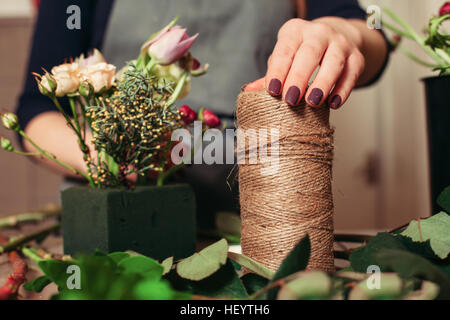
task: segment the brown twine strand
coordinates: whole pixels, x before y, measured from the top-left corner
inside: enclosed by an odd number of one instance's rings
[[[327,107],[313,108],[307,107],[303,101],[300,106],[290,107],[279,99],[272,97],[264,92],[241,92],[237,101],[237,120],[239,128],[244,130],[255,129],[266,129],[269,133],[271,128],[279,129],[279,170],[269,175],[263,175],[260,169],[271,164],[266,161],[260,161],[258,156],[258,164],[249,164],[249,142],[241,149],[246,163],[239,164],[239,182],[242,228],[241,244],[243,253],[273,270],[277,270],[282,261],[294,246],[308,233],[311,243],[311,254],[307,269],[334,271],[333,244],[333,201],[331,187],[333,148],[333,131],[329,123],[329,111]],[[267,150],[270,157],[270,144],[274,143],[268,136]]]

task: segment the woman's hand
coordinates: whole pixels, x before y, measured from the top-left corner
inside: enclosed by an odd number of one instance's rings
[[[328,104],[332,109],[337,109],[346,101],[365,69],[365,58],[361,51],[364,42],[362,28],[366,28],[363,20],[358,21],[361,25],[356,26],[348,20],[335,17],[325,17],[312,21],[308,21],[300,19],[293,19],[286,22],[278,32],[278,39],[272,54],[268,61],[268,68],[266,77],[246,86],[246,90],[252,91],[264,85],[269,94],[276,96],[282,96],[286,103],[293,106],[298,104],[304,96],[306,103],[313,107],[319,106],[328,100]],[[308,82],[316,69],[320,64],[320,68],[312,84],[308,87]]]

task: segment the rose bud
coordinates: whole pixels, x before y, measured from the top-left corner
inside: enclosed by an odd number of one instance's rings
[[[57,85],[56,81],[51,74],[47,73],[43,76],[41,76],[37,73],[33,73],[38,86],[38,88],[41,94],[48,96],[52,95],[55,93]]]
[[[7,139],[3,137],[1,137],[0,140],[1,148],[9,152],[13,152],[14,150],[14,149],[10,141],[10,140]]]
[[[200,111],[199,119],[205,123],[205,124],[211,128],[214,128],[220,126],[221,122],[221,121],[218,116],[211,111],[206,109],[204,109]]]
[[[83,82],[82,82],[80,86],[78,91],[80,94],[82,96],[87,98],[91,96],[94,92],[94,88],[89,82],[85,81]]]
[[[20,129],[20,127],[17,116],[15,114],[11,113],[7,112],[9,113],[6,113],[1,116],[1,120],[4,127],[9,130],[19,131]]]
[[[115,78],[116,67],[110,64],[102,62],[92,65],[88,66],[81,70],[81,80],[89,82],[93,86],[95,93],[98,93],[108,89],[113,85]]]
[[[157,41],[165,34],[170,30],[174,28],[179,28],[179,26],[175,26],[176,21],[177,23],[178,17],[176,17],[167,25],[159,31],[151,35],[149,39],[142,45],[141,50],[141,54],[147,52],[150,46]]]
[[[197,116],[197,115],[189,106],[185,105],[184,104],[181,108],[180,106],[179,112],[183,121],[187,124],[190,124],[196,120]]]
[[[182,28],[178,26],[174,26],[166,32],[154,39],[148,49],[149,56],[155,59],[160,65],[169,65],[177,61],[187,53],[193,44],[198,35],[198,34],[191,37],[186,33],[186,29]]]
[[[439,14],[439,16],[443,16],[449,14],[450,14],[450,2],[445,2],[447,3],[444,3],[440,9]]]

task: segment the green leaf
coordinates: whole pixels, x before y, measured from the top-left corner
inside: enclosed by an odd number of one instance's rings
[[[59,287],[65,287],[68,276],[67,271],[68,267],[72,264],[67,262],[58,260],[43,260],[38,262],[38,265],[44,274],[53,282]]]
[[[435,261],[442,261],[442,259],[436,255],[432,248],[431,249],[431,244],[429,238],[427,241],[423,242],[419,242],[413,241],[410,237],[401,235],[402,234],[398,234],[397,233],[396,238],[400,240],[405,247],[411,252],[419,255],[427,259]]]
[[[400,234],[410,238],[416,242],[425,242],[430,241],[430,245],[435,254],[441,259],[445,259],[450,253],[450,216],[444,212],[440,212],[440,213],[419,221],[414,220],[410,222],[409,226]]]
[[[332,281],[325,272],[319,271],[306,271],[304,272],[299,272],[298,277],[295,279],[282,286],[277,295],[277,299],[282,300],[321,300],[330,298],[332,287]]]
[[[42,276],[24,284],[23,286],[26,290],[31,291],[38,292],[38,293],[42,291],[47,285],[51,283],[51,280],[46,276]]]
[[[169,279],[172,279],[171,283],[177,290],[184,291],[188,291],[202,296],[226,298],[237,298],[239,299],[249,297],[244,286],[232,264],[228,258],[226,264],[223,266],[216,272],[210,276],[200,281],[193,281],[181,278],[175,279],[173,273]]]
[[[352,267],[354,271],[359,272],[366,273],[368,266],[376,264],[375,255],[382,250],[386,249],[407,250],[407,248],[395,236],[385,232],[378,234],[370,240],[368,242],[364,247],[357,250],[351,254],[349,259]]]
[[[130,256],[130,254],[126,252],[114,252],[107,255],[109,257],[117,264],[124,259],[129,258]]]
[[[170,286],[166,281],[159,281],[147,280],[137,284],[134,290],[134,293],[137,299],[144,300],[172,300],[174,296],[174,292]]]
[[[445,188],[438,197],[437,202],[447,213],[450,213],[450,186],[446,188]]]
[[[444,298],[450,298],[450,280],[444,272],[436,266],[424,258],[420,256],[407,251],[386,249],[378,253],[375,258],[378,265],[386,270],[394,271],[404,278],[410,278],[414,277],[431,281],[439,285],[441,290],[439,297]]]
[[[216,224],[217,230],[223,233],[232,235],[236,236],[240,236],[241,234],[241,221],[240,217],[236,213],[230,212],[218,212],[216,215]]]
[[[123,268],[123,274],[138,274],[144,277],[149,280],[159,280],[162,276],[164,270],[163,266],[156,261],[150,258],[143,256],[134,256],[121,260],[118,264],[119,267]]]
[[[227,240],[223,239],[205,248],[199,252],[179,262],[176,269],[179,276],[183,278],[195,281],[199,281],[208,277],[216,272],[221,266],[225,264],[227,259],[228,245]]]
[[[436,284],[432,282],[428,281],[423,281],[420,289],[412,292],[407,295],[404,299],[407,300],[432,300],[436,298],[439,294],[439,286]]]
[[[171,269],[173,265],[173,257],[168,257],[170,258],[166,258],[163,262],[162,260],[161,266],[162,265],[164,269],[163,274],[164,275],[170,272]]]
[[[249,295],[251,295],[268,285],[269,281],[269,280],[256,274],[252,273],[248,273],[241,277],[241,280],[245,288]]]
[[[350,291],[348,298],[350,300],[387,300],[398,299],[402,297],[404,285],[403,282],[399,276],[393,273],[379,273],[380,280],[380,288],[374,288],[368,287],[368,283],[371,283],[370,279],[361,281]]]
[[[115,161],[113,157],[106,153],[106,151],[102,149],[100,152],[100,160],[108,165],[108,170],[114,177],[118,177],[119,169],[119,164]]]
[[[291,251],[283,261],[277,271],[273,277],[272,282],[281,279],[299,271],[305,270],[308,264],[310,255],[310,240],[308,235],[306,235]],[[276,298],[278,292],[278,288],[274,288],[268,292],[268,299],[273,300]]]
[[[257,274],[269,280],[270,280],[274,277],[275,272],[274,272],[258,262],[244,255],[237,253],[232,252],[228,252],[228,257],[240,265]]]

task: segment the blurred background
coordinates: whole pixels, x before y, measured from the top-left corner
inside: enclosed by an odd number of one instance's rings
[[[430,212],[424,90],[421,78],[433,75],[431,71],[412,62],[399,51],[392,55],[387,71],[380,81],[370,88],[355,91],[345,107],[337,112],[332,112],[332,123],[336,130],[334,172],[335,224],[337,231],[358,231],[389,229],[402,225],[414,218],[428,216]],[[26,67],[36,11],[34,0],[0,0],[0,111],[14,111],[22,86]],[[18,155],[0,151],[0,216],[12,214],[58,202],[60,177]],[[374,0],[364,1],[360,4],[365,7],[373,4],[390,8],[420,31],[432,15],[436,15],[443,0]],[[420,57],[426,58],[418,46],[404,39],[402,44]],[[0,127],[0,134],[15,141],[15,137]]]

